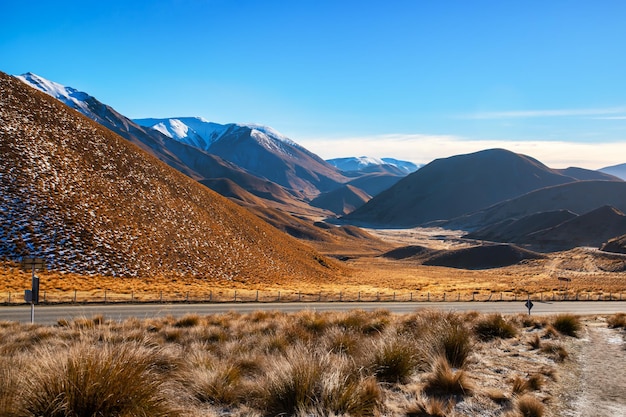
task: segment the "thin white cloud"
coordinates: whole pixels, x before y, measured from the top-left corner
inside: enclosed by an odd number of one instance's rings
[[[468,119],[482,120],[497,119],[528,118],[552,117],[597,116],[606,116],[615,114],[626,113],[626,107],[614,107],[610,108],[569,109],[536,110],[501,111],[485,112],[479,112],[462,115],[461,118]]]
[[[493,148],[503,148],[535,158],[552,168],[564,168],[573,166],[591,169],[597,169],[617,164],[626,163],[626,142],[596,143],[578,143],[559,141],[522,141],[486,140],[471,140],[456,136],[412,134],[414,135],[390,134],[386,135],[357,137],[307,139],[297,141],[303,146],[325,159],[356,156],[389,157],[420,163],[427,163],[435,159]]]
[[[592,118],[595,120],[626,120],[626,115],[624,116],[615,116],[597,117]]]

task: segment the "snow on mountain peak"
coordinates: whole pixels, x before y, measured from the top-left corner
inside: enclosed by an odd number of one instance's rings
[[[81,111],[89,111],[85,100],[89,98],[88,94],[77,90],[73,88],[64,86],[58,83],[46,79],[30,72],[15,77],[28,85],[29,85],[61,101],[71,107]]]
[[[156,124],[151,127],[169,137],[174,139],[179,140],[188,136],[189,127],[177,119],[169,119],[168,121],[164,121]]]
[[[391,158],[380,158],[364,156],[356,157],[338,158],[326,160],[332,165],[343,171],[358,171],[367,169],[374,166],[390,165],[406,173],[407,174],[416,171],[420,166],[408,161],[403,161]]]

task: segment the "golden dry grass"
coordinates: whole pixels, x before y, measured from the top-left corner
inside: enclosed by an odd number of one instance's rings
[[[544,260],[533,261],[508,267],[485,270],[467,270],[423,265],[409,260],[394,260],[371,255],[355,257],[344,262],[342,268],[338,268],[334,278],[325,277],[303,280],[284,280],[260,279],[256,282],[220,281],[190,277],[172,278],[158,275],[142,278],[127,278],[100,276],[85,276],[69,273],[63,274],[50,271],[37,273],[41,278],[41,292],[46,291],[49,298],[62,301],[72,301],[74,291],[78,291],[78,300],[103,300],[105,289],[108,293],[108,300],[130,301],[131,293],[135,300],[156,300],[162,291],[166,299],[184,300],[188,295],[192,299],[233,299],[233,291],[238,291],[239,299],[255,300],[257,290],[268,301],[276,298],[280,294],[283,299],[297,300],[299,292],[303,300],[315,301],[320,293],[332,295],[332,299],[338,299],[340,293],[343,300],[373,299],[392,300],[395,294],[398,300],[423,299],[428,296],[435,300],[442,300],[445,294],[447,300],[452,301],[459,298],[463,300],[509,300],[525,298],[528,291],[535,297],[595,299],[609,297],[626,299],[626,272],[589,271],[581,268],[575,269],[555,268],[555,264],[567,257],[569,253],[557,253]],[[0,263],[0,301],[6,300],[7,292],[17,294],[30,287],[31,274],[21,270],[17,264]],[[571,277],[567,285],[556,278],[563,275]],[[584,256],[575,249],[570,256]],[[594,259],[587,254],[586,264]]]
[[[519,337],[505,341],[480,342],[471,331],[481,315],[424,311],[398,316],[382,310],[374,312],[359,311],[323,313],[308,311],[291,314],[263,311],[247,314],[231,313],[206,316],[190,315],[178,318],[130,319],[122,322],[106,321],[102,317],[84,318],[47,327],[0,322],[0,414],[15,416],[53,415],[112,415],[259,416],[263,415],[394,416],[446,415],[451,417],[473,415],[505,416],[522,400],[515,402],[513,397],[526,391],[543,400],[551,399],[560,388],[554,378],[537,376],[568,371],[548,354],[528,350],[524,341],[536,327],[524,327],[523,320],[509,319],[518,326]],[[461,369],[451,368],[436,342],[451,324],[466,326],[468,338],[474,341]],[[129,393],[136,401],[123,401],[124,393]],[[342,341],[337,340],[340,335],[351,335]]]

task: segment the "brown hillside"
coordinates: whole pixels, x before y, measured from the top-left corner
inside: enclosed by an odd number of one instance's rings
[[[1,201],[0,258],[14,259],[27,254],[44,256],[50,268],[57,270],[117,276],[144,276],[153,275],[202,277],[208,280],[235,280],[247,282],[324,279],[332,275],[336,264],[261,221],[257,217],[161,162],[115,134],[50,97],[0,72],[0,197]]]
[[[311,201],[312,206],[328,210],[338,215],[348,214],[364,204],[372,197],[362,190],[352,185],[344,185],[334,190],[323,194],[322,194]]]
[[[611,239],[607,242],[602,245],[601,250],[604,251],[609,252],[626,254],[626,234]]]
[[[440,251],[433,249],[418,245],[410,245],[394,249],[383,254],[383,257],[397,260],[406,259],[420,260],[421,259],[427,259]]]
[[[502,202],[490,207],[465,216],[461,216],[443,224],[445,228],[468,230],[475,230],[508,219],[514,218],[518,219],[535,213],[559,210],[568,210],[577,214],[586,213],[606,205],[614,207],[621,211],[626,213],[626,181],[578,181],[571,183],[540,189],[510,200]]]
[[[440,266],[463,269],[486,269],[499,268],[516,264],[527,259],[539,259],[544,257],[541,254],[520,248],[516,246],[507,244],[501,244],[497,245],[484,245],[448,251],[441,251],[436,253],[424,262],[423,265],[436,266]]]
[[[618,210],[609,206],[605,206],[577,217],[554,227],[530,234],[523,239],[522,242],[533,245],[535,248],[543,250],[564,250],[571,249],[578,246],[587,246],[598,247],[609,239],[626,233],[626,216]]]
[[[438,220],[450,219],[544,187],[576,181],[576,179],[561,174],[547,167],[533,158],[501,149],[491,149],[475,153],[436,160],[404,178],[389,189],[379,194],[363,206],[343,218],[348,222],[383,227],[411,227]]]
[[[469,234],[463,237],[472,239],[485,240],[497,242],[508,242],[510,243],[522,241],[524,237],[532,233],[553,227],[577,217],[577,215],[567,210],[555,210],[557,211],[542,212],[523,217],[520,219],[508,219],[494,224]]]

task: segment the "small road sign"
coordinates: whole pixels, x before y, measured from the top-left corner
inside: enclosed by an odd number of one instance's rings
[[[531,310],[534,304],[533,303],[530,299],[529,297],[525,303],[525,307],[526,306],[528,310],[528,311],[529,316],[531,314]]]

